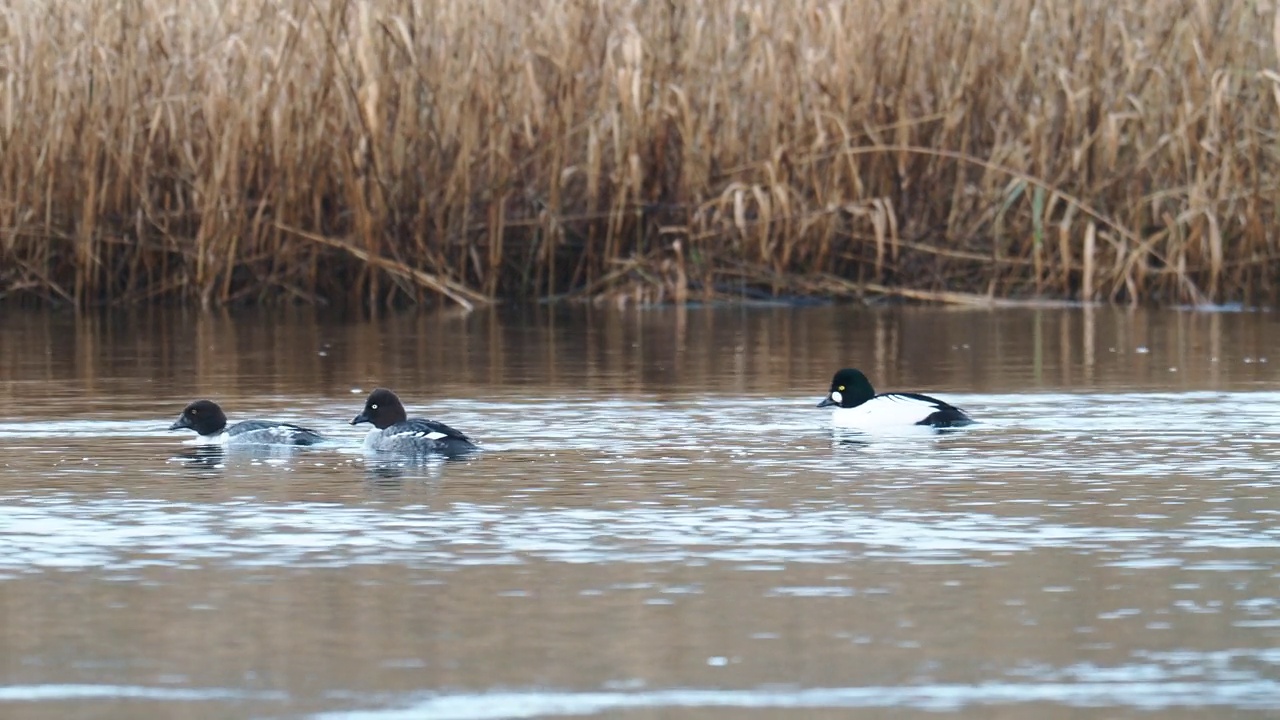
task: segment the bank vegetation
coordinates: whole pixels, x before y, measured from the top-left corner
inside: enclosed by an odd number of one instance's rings
[[[1280,276],[1277,229],[1280,163],[1280,30],[1273,3],[1238,0],[796,0],[639,1],[635,0],[9,0],[0,20],[0,295],[86,305],[181,301],[211,305],[289,300],[359,304],[459,303],[572,298],[614,303],[766,298],[898,296],[960,303],[999,298],[1146,303],[1271,302]]]

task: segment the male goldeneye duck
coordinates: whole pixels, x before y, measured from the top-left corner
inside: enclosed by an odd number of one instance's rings
[[[964,426],[974,422],[964,411],[938,399],[918,393],[889,393],[877,394],[864,374],[857,369],[842,369],[835,374],[827,397],[819,403],[818,407],[834,406],[833,422],[836,426],[871,430],[884,427],[911,425],[929,426],[941,428]]]
[[[388,451],[415,454],[439,454],[448,457],[457,457],[478,451],[478,447],[463,433],[445,424],[432,420],[420,418],[408,419],[405,408],[395,393],[387,389],[377,388],[369,395],[363,411],[350,422],[353,426],[367,421],[375,426],[365,437],[364,447],[369,450]]]
[[[294,424],[267,420],[246,420],[227,427],[227,418],[218,404],[208,400],[198,400],[186,406],[177,420],[170,426],[168,430],[191,429],[198,433],[198,444],[220,444],[313,445],[322,441],[322,436],[312,430]]]

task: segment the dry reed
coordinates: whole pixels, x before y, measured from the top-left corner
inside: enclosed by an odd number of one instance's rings
[[[1271,5],[1241,0],[955,0],[633,2],[625,0],[91,0],[56,3],[10,0],[0,19],[0,294],[91,304],[182,299],[214,304],[293,298],[381,304],[444,299],[469,306],[499,299],[572,296],[646,302],[745,295],[895,293],[917,298],[1031,297],[1130,302],[1264,301],[1275,297],[1280,19]]]

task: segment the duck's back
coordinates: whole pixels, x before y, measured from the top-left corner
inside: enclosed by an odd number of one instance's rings
[[[249,444],[300,445],[305,446],[314,445],[322,441],[322,436],[312,430],[294,424],[263,420],[245,420],[229,427],[226,431],[229,442]]]
[[[417,454],[429,454],[433,453],[449,456],[458,456],[479,450],[465,434],[441,422],[420,418],[412,418],[392,425],[382,430],[373,430],[367,435],[365,444],[366,448],[383,451]]]
[[[917,393],[884,393],[852,408],[838,408],[833,415],[834,424],[841,427],[860,428],[873,428],[916,425],[936,427],[956,427],[970,424],[974,421],[962,410],[930,396]]]

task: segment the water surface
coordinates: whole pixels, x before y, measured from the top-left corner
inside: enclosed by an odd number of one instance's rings
[[[302,312],[84,317],[4,310],[0,342],[0,716],[20,718],[114,717],[455,718],[610,716],[679,718],[782,717],[1253,717],[1280,713],[1280,492],[1277,487],[1280,328],[1271,313],[817,308],[710,308],[609,313],[575,310],[337,320]],[[882,390],[926,390],[966,408],[983,423],[959,432],[834,436],[817,404],[835,368],[860,366]],[[376,385],[396,388],[414,413],[440,418],[480,439],[487,452],[474,462],[414,464],[365,456],[350,420]],[[202,454],[165,429],[187,401],[214,397],[234,420],[257,415],[304,422],[332,437],[330,445],[293,451]]]

